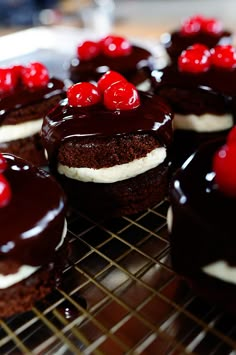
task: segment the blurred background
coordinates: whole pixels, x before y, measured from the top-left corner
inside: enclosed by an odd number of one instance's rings
[[[197,13],[220,18],[228,28],[234,31],[236,20],[235,16],[236,4],[236,0],[133,0],[0,0],[0,29],[10,31],[10,29],[43,25],[49,26],[54,25],[64,25],[80,27],[85,27],[96,31],[105,32],[113,30],[122,34],[140,36],[157,36],[162,32],[178,27],[181,20],[186,17]]]

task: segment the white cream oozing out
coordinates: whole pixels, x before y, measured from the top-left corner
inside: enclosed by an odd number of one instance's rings
[[[203,267],[202,271],[210,276],[214,277],[223,281],[232,283],[236,284],[236,267],[230,266],[227,262],[223,260],[219,260],[219,261],[214,262]],[[167,222],[169,234],[172,230],[173,224],[173,212],[171,207],[169,207],[167,214]]]
[[[27,278],[34,273],[40,268],[40,266],[34,267],[35,266],[26,265],[22,265],[18,270],[16,273],[6,275],[0,274],[0,289],[4,289],[9,287]],[[55,249],[57,250],[63,243],[67,233],[67,221],[65,220],[64,226],[61,239],[60,242]]]
[[[231,114],[227,114],[219,116],[210,114],[205,114],[198,116],[193,114],[183,115],[175,113],[173,123],[173,129],[189,130],[199,132],[216,132],[225,130],[230,129],[233,125],[233,117]]]
[[[58,168],[58,172],[68,177],[69,178],[85,182],[106,183],[112,183],[128,179],[134,177],[160,165],[164,161],[166,157],[166,148],[162,147],[155,149],[148,153],[144,158],[136,159],[131,162],[114,166],[112,167],[96,169],[88,168],[78,168],[70,167],[63,165],[59,163]]]
[[[23,139],[32,136],[37,133],[39,133],[41,129],[43,120],[42,118],[39,119],[25,122],[13,125],[2,125],[0,128],[0,143],[8,142],[20,139]]]

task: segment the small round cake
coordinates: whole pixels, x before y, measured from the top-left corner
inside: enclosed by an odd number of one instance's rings
[[[172,113],[169,107],[161,97],[137,91],[135,86],[123,79],[116,80],[118,73],[114,72],[109,72],[100,79],[97,86],[90,83],[84,83],[74,84],[67,92],[68,98],[62,101],[45,117],[42,130],[42,140],[47,153],[51,170],[57,177],[68,194],[70,202],[86,212],[100,216],[118,216],[136,213],[154,205],[163,199],[166,195],[168,183],[168,162],[167,153],[172,140]]]
[[[0,222],[2,231],[0,241],[0,317],[6,317],[29,310],[36,301],[41,299],[49,293],[60,281],[61,274],[67,257],[67,247],[63,244],[67,230],[65,216],[65,196],[59,184],[47,173],[24,160],[10,154],[0,154]]]
[[[188,159],[175,175],[170,185],[170,208],[168,212],[168,225],[170,237],[172,263],[174,270],[187,279],[189,283],[197,293],[205,297],[211,302],[216,302],[225,309],[235,312],[236,280],[236,241],[234,236],[235,220],[236,190],[236,130],[234,127],[226,139],[218,139],[207,143]]]
[[[234,47],[230,46],[217,46],[209,50],[208,48],[200,44],[195,44],[182,52],[178,59],[178,63],[173,63],[161,70],[157,70],[152,73],[154,80],[154,91],[165,98],[171,106],[174,112],[173,126],[175,131],[174,135],[173,156],[176,166],[180,166],[199,145],[209,140],[226,134],[233,125],[235,117],[235,110],[232,104],[236,91],[236,81],[232,78],[236,77],[236,52]]]
[[[196,15],[198,16],[193,16],[184,20],[179,30],[174,31],[170,33],[165,33],[161,35],[160,42],[166,50],[169,57],[171,61],[176,61],[181,52],[187,48],[195,43],[200,43],[205,45],[210,48],[211,48],[219,44],[223,45],[232,44],[233,36],[231,32],[223,29],[222,23],[217,19],[213,18],[209,18],[202,16]]]
[[[101,76],[110,70],[118,72],[124,76],[129,81],[143,90],[149,89],[150,85],[151,72],[155,67],[155,61],[154,57],[149,50],[132,44],[126,39],[122,37],[110,35],[96,42],[92,41],[86,41],[78,45],[76,58],[72,59],[69,70],[69,74],[70,78],[74,83],[84,81],[88,81],[97,82]]]
[[[0,152],[7,152],[18,156],[29,161],[38,166],[46,165],[46,161],[40,137],[40,132],[44,115],[58,102],[65,96],[64,84],[61,80],[54,78],[50,78],[46,67],[40,63],[31,63],[27,66],[15,66],[8,68],[0,68]]]

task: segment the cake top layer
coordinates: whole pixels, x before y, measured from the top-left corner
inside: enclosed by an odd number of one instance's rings
[[[0,250],[0,260],[9,259],[24,265],[32,265],[36,266],[45,264],[52,260],[55,253],[55,249],[59,244],[61,240],[65,217],[65,200],[63,192],[60,187],[48,173],[33,166],[29,163],[21,159],[9,154],[2,154],[8,164],[2,175],[8,180],[11,191],[11,197],[8,203],[4,206],[0,208],[0,223],[1,227]]]

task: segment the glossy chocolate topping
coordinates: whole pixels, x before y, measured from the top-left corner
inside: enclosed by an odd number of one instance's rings
[[[64,195],[59,185],[44,171],[32,166],[28,162],[9,154],[3,154],[7,161],[8,166],[4,174],[10,185],[12,193],[12,197],[9,203],[4,207],[0,207],[0,223],[1,227],[0,248],[0,260],[13,260],[26,265],[43,265],[53,260],[55,253],[55,249],[61,241],[65,217]]]
[[[153,58],[151,54],[148,50],[136,46],[132,46],[132,50],[131,54],[123,56],[115,57],[109,57],[103,54],[101,54],[94,58],[90,60],[80,60],[77,58],[73,59],[70,66],[70,74],[71,78],[74,82],[85,81],[97,81],[105,73],[109,70],[117,71],[118,72],[125,76],[127,80],[132,82],[138,71],[143,68],[148,68],[150,72],[153,67]]]
[[[137,109],[111,111],[105,108],[103,104],[99,104],[85,107],[73,107],[68,105],[67,99],[63,100],[45,117],[42,130],[42,141],[45,149],[47,150],[50,160],[57,155],[57,151],[61,143],[72,138],[89,137],[106,137],[118,135],[122,135],[136,133],[149,133],[155,135],[162,145],[167,146],[170,144],[172,136],[172,113],[169,107],[162,98],[157,95],[153,96],[147,93],[139,92],[141,103]]]
[[[172,60],[176,60],[180,53],[188,47],[196,43],[200,43],[205,45],[209,48],[211,48],[218,44],[224,45],[232,43],[233,37],[231,33],[227,31],[220,32],[219,34],[212,34],[201,32],[195,33],[197,34],[184,35],[179,31],[173,31],[175,32],[166,34],[161,37],[161,42],[164,46]]]
[[[236,266],[236,240],[234,232],[235,228],[235,211],[236,199],[232,197],[228,197],[218,190],[214,180],[215,175],[212,169],[212,163],[213,155],[220,146],[224,144],[224,140],[220,139],[208,143],[201,147],[198,152],[189,159],[176,174],[171,184],[170,191],[170,201],[173,212],[173,223],[170,234],[171,246],[171,250],[173,265],[177,270],[185,275],[191,275],[200,271],[202,267],[219,260],[225,260],[230,264]]]
[[[22,85],[18,85],[14,90],[7,93],[0,94],[0,124],[4,124],[4,118],[8,115],[13,111],[48,99],[56,95],[62,94],[64,91],[64,83],[58,79],[52,78],[46,86],[39,87],[35,88],[27,88]]]
[[[207,112],[221,114],[230,111],[230,101],[232,96],[235,95],[236,89],[236,70],[234,69],[230,70],[212,67],[207,71],[202,73],[192,73],[181,71],[179,71],[177,64],[172,64],[162,70],[157,71],[153,71],[152,75],[154,79],[155,92],[164,96],[173,107],[174,111],[180,113],[189,113],[202,114]]]

